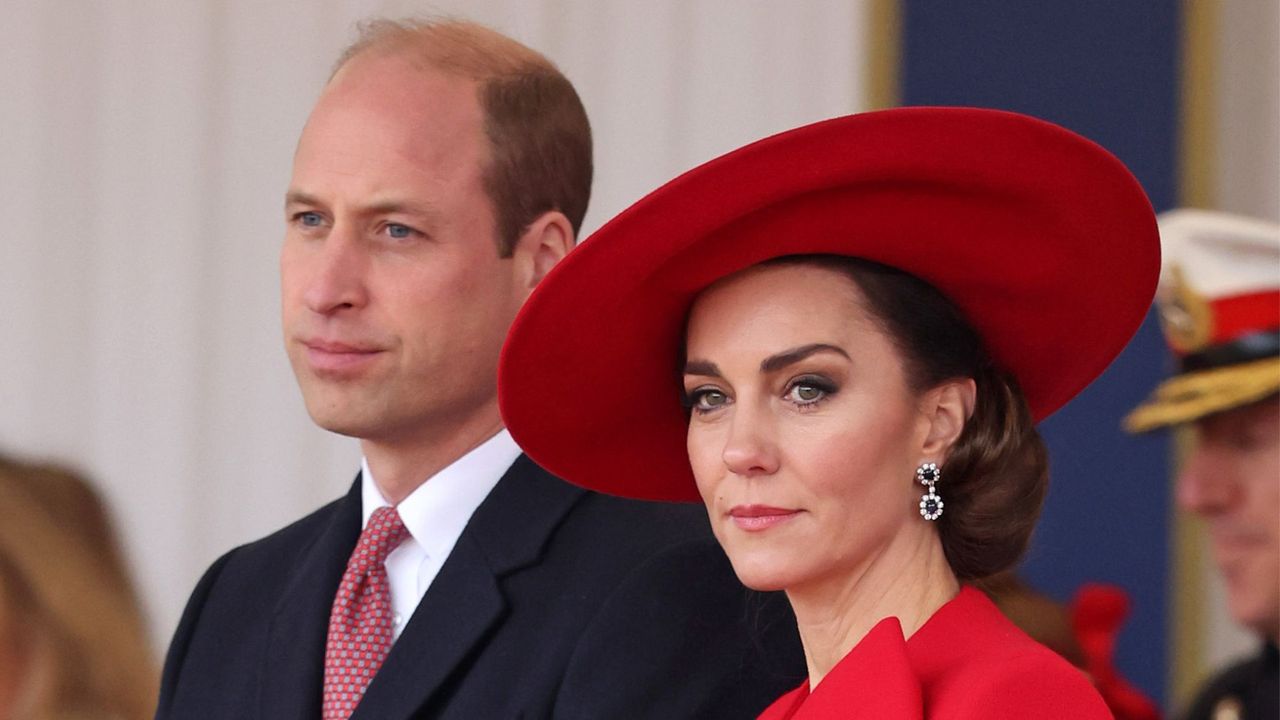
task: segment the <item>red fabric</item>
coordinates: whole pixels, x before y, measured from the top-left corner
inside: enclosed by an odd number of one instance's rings
[[[1209,345],[1225,344],[1251,333],[1262,331],[1273,331],[1280,327],[1280,291],[1268,290],[1255,293],[1215,299],[1209,303],[1212,317],[1212,328]]]
[[[1076,720],[1106,720],[1113,716],[1083,673],[1021,632],[979,591],[965,587],[956,598],[939,609],[909,640],[904,640],[897,619],[882,620],[810,693],[807,683],[779,699],[759,716],[761,720],[827,720],[874,717],[878,720],[1012,720],[1060,718]]]
[[[1102,372],[1145,319],[1158,279],[1161,257],[1154,213],[1139,184],[1119,160],[1095,144],[1063,128],[1019,114],[971,108],[900,108],[836,118],[769,137],[699,166],[653,192],[606,224],[552,269],[519,312],[503,349],[499,373],[499,398],[506,426],[529,456],[552,473],[585,487],[617,495],[658,500],[698,500],[686,450],[687,417],[679,393],[680,357],[686,314],[697,293],[718,279],[768,259],[785,255],[822,253],[859,257],[900,268],[932,284],[958,305],[982,336],[996,363],[1016,376],[1037,421],[1055,411]]]
[[[373,513],[350,558],[335,598],[330,618],[324,669],[323,720],[347,720],[385,659],[393,640],[391,601],[385,563],[387,557],[409,534],[396,510],[390,507],[381,507]]]
[[[920,718],[923,708],[920,684],[910,665],[900,624],[897,618],[886,618],[877,624],[863,639],[820,683],[817,689],[810,692],[808,682],[775,702],[760,716],[761,720],[790,720],[797,717],[806,720],[835,720],[849,717],[848,708],[857,707],[860,717],[877,718]]]
[[[1161,716],[1157,705],[1120,675],[1114,664],[1113,654],[1117,635],[1129,611],[1129,598],[1120,588],[1102,584],[1086,584],[1078,590],[1070,609],[1072,626],[1077,640],[1085,656],[1086,669],[1093,678],[1096,687],[1118,720],[1158,720]]]

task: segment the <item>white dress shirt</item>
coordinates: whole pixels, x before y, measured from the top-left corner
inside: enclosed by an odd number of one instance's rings
[[[389,555],[385,563],[393,611],[393,639],[397,639],[453,548],[473,513],[521,453],[508,431],[504,429],[424,482],[395,507],[411,536]],[[362,459],[362,486],[363,530],[376,508],[391,505],[382,495],[369,468],[367,459]]]

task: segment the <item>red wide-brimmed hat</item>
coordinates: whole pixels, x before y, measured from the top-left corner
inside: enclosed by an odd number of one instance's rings
[[[1038,421],[1056,410],[1103,372],[1141,324],[1153,297],[1161,264],[1154,212],[1138,182],[1117,158],[1089,140],[1048,122],[1009,112],[967,108],[904,108],[841,117],[774,135],[699,166],[655,190],[605,225],[550,272],[518,314],[504,348],[498,376],[502,415],[514,438],[535,462],[573,483],[615,495],[660,500],[694,500],[698,497],[686,451],[687,414],[682,405],[680,355],[688,309],[697,294],[716,280],[771,258],[799,254],[831,254],[860,257],[904,270],[932,284],[957,304],[982,337],[996,364],[1016,376]]]

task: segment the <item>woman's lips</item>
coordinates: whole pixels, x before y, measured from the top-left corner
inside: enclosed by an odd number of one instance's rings
[[[732,508],[728,513],[732,521],[738,528],[750,532],[757,532],[767,530],[791,519],[798,514],[799,510],[780,508],[763,505],[740,505]]]

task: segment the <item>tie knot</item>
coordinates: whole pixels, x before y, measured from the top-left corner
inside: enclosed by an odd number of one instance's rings
[[[367,572],[372,568],[377,567],[386,561],[387,556],[409,536],[408,531],[395,508],[387,506],[383,506],[374,511],[361,535],[351,558],[351,563],[358,566],[363,572]]]

